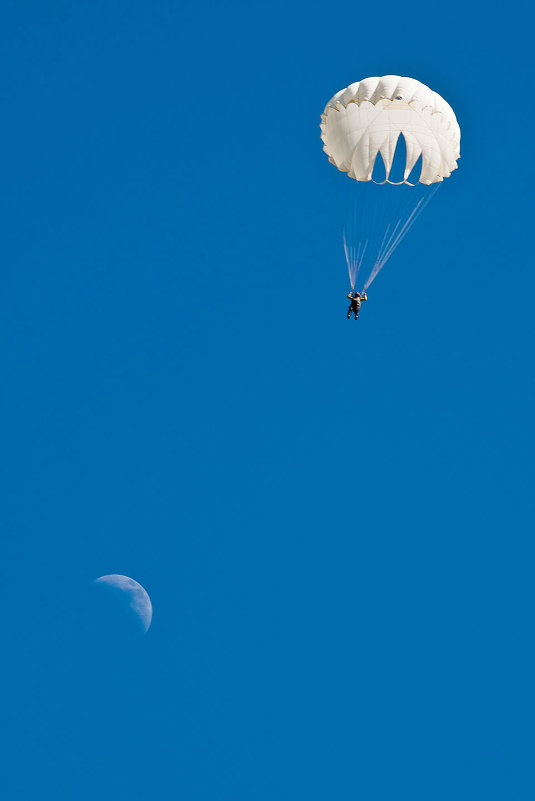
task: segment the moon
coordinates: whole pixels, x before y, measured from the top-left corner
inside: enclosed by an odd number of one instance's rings
[[[99,585],[109,593],[117,597],[121,604],[127,606],[129,611],[133,614],[139,623],[142,629],[144,634],[148,631],[152,620],[152,606],[150,598],[143,586],[133,579],[127,576],[119,574],[102,575],[93,582]]]

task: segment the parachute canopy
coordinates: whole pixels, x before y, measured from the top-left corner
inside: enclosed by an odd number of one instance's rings
[[[418,182],[427,185],[440,182],[456,168],[460,152],[460,129],[453,110],[442,97],[420,82],[411,78],[390,75],[381,77],[369,77],[336,93],[326,106],[321,118],[321,137],[330,162],[360,183],[372,181],[376,158],[380,152],[384,163],[386,178],[379,183],[410,183],[409,177],[420,156],[423,160]],[[405,140],[406,158],[402,181],[390,181],[389,178],[400,133]]]

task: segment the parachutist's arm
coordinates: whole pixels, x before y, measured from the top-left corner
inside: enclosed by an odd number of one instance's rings
[[[367,301],[368,297],[367,299],[367,294],[365,293],[364,292],[361,296],[361,300]]]
[[[348,298],[352,300],[353,298],[352,292],[351,294],[350,292],[347,296],[347,298]]]

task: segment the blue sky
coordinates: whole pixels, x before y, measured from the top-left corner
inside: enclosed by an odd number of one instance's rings
[[[2,142],[0,337],[2,428],[1,568],[4,603],[2,798],[37,799],[339,800],[524,799],[533,798],[533,352],[532,161],[519,158],[532,133],[530,21],[519,3],[497,13],[482,5],[261,2],[4,2],[0,11]],[[359,78],[390,73],[414,76],[442,94],[455,109],[462,129],[460,165],[374,283],[357,324],[345,321],[347,281],[329,166],[319,139],[319,114],[334,92]],[[87,621],[89,582],[108,572],[131,575],[150,592],[155,615],[148,636],[130,641],[118,632],[92,630]]]

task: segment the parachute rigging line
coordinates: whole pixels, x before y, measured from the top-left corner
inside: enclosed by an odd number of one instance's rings
[[[441,183],[437,183],[427,190],[425,196],[420,198],[415,206],[404,221],[400,218],[395,225],[391,235],[387,238],[390,226],[388,226],[380,249],[375,263],[369,276],[364,285],[364,291],[368,288],[412,227],[424,209],[428,204],[438,189]]]
[[[378,185],[374,183],[347,181],[347,176],[341,177],[337,188],[344,196],[340,205],[346,209],[342,221],[343,245],[351,289],[360,288],[361,284],[366,291],[410,230],[441,184],[439,183],[428,186],[419,183],[415,186],[407,185]],[[365,278],[359,281],[361,274]]]

